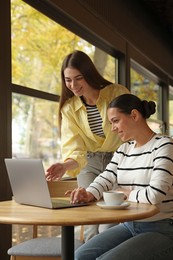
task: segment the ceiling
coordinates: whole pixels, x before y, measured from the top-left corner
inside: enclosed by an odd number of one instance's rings
[[[146,8],[148,12],[152,17],[153,20],[159,25],[161,30],[163,30],[166,35],[167,35],[169,40],[172,41],[169,43],[173,44],[173,1],[171,0],[140,0],[145,8]]]

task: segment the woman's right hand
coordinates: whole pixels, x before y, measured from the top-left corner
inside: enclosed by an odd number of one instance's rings
[[[65,163],[56,163],[54,164],[47,169],[46,176],[46,180],[49,181],[59,181],[65,173],[66,172],[66,168],[64,164]]]
[[[67,196],[70,192],[71,199],[71,203],[73,204],[80,203],[87,203],[94,200],[95,198],[92,193],[88,192],[83,188],[79,187],[80,188],[77,188],[72,191],[67,191],[66,194]]]
[[[79,166],[77,162],[78,161],[76,161],[72,159],[69,159],[64,162],[62,163],[56,163],[51,166],[47,169],[46,177],[47,181],[59,181],[66,172],[67,170],[71,170],[77,168]]]

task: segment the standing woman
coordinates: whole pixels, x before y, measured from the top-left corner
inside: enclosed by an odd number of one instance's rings
[[[111,131],[111,126],[108,120],[107,113],[108,104],[116,97],[125,93],[129,93],[128,89],[121,85],[112,83],[102,77],[89,57],[83,51],[75,51],[66,56],[63,62],[61,71],[62,87],[62,91],[60,99],[59,114],[60,121],[62,153],[63,163],[55,163],[48,169],[46,175],[48,180],[60,180],[65,173],[73,177],[77,176],[78,186],[85,188],[102,172],[111,159],[114,151],[118,148],[121,143],[120,138]],[[98,232],[92,228],[93,233],[86,240]]]

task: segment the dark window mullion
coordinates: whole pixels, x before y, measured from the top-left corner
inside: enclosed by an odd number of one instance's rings
[[[57,95],[53,94],[38,90],[25,87],[14,84],[12,84],[12,92],[25,95],[30,96],[37,98],[53,101],[58,102],[60,97]]]

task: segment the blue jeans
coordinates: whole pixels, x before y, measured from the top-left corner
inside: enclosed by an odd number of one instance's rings
[[[78,185],[80,187],[87,188],[94,180],[98,175],[104,171],[107,165],[111,160],[113,156],[113,153],[111,152],[95,152],[97,153],[88,152],[87,155],[87,162],[88,162],[85,168],[82,169],[80,173],[77,177]],[[85,226],[84,233],[84,239],[85,243],[87,241],[97,234],[104,231],[105,230],[110,227],[116,225],[114,224],[106,224],[104,225],[91,225]]]
[[[108,229],[102,233],[98,234],[76,250],[75,255],[75,260],[140,260],[173,260],[173,220],[169,219],[159,221],[153,222],[126,222],[115,226]]]

